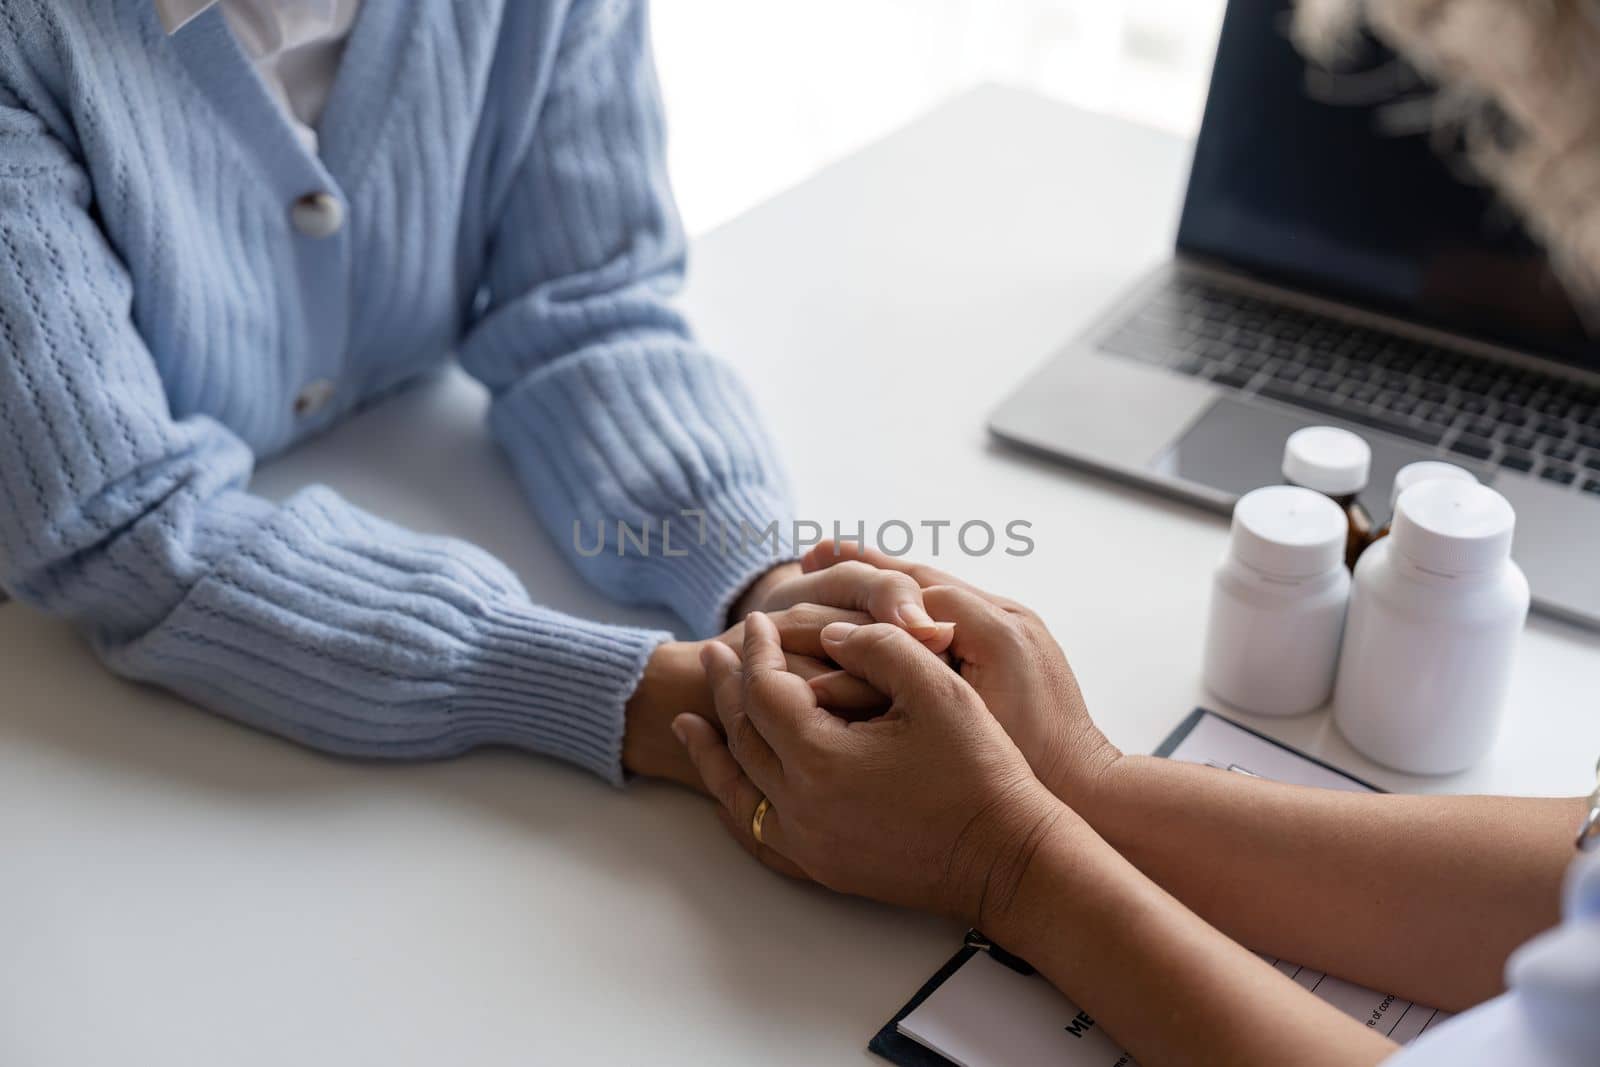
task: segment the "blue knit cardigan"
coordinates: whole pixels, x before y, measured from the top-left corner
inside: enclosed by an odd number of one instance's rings
[[[615,599],[671,607],[699,635],[716,632],[736,591],[775,560],[770,542],[676,536],[675,555],[576,551],[573,523],[644,526],[697,508],[710,526],[763,528],[790,515],[775,454],[736,377],[702,350],[666,300],[681,275],[685,247],[664,174],[662,127],[643,0],[364,0],[319,128],[321,157],[307,153],[214,7],[169,38],[148,0],[0,0],[0,587],[77,625],[113,671],[167,687],[238,720],[324,750],[362,756],[430,758],[493,742],[555,754],[617,781],[624,705],[662,633],[595,624],[536,606],[506,567],[472,545],[401,530],[319,486],[276,505],[248,492],[254,458],[282,450],[452,355],[492,392],[490,430],[508,454],[536,514],[583,574]],[[297,229],[293,203],[318,191],[338,200],[345,222],[329,236]]]

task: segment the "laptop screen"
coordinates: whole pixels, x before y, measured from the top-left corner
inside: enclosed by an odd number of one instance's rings
[[[1416,74],[1368,37],[1350,66],[1331,73],[1308,65],[1287,36],[1291,5],[1285,0],[1231,0],[1226,15],[1178,239],[1179,249],[1264,277],[1374,307],[1412,320],[1593,367],[1600,367],[1600,342],[1579,317],[1575,303],[1511,210],[1472,172],[1459,152],[1409,117],[1424,113],[1430,90]]]

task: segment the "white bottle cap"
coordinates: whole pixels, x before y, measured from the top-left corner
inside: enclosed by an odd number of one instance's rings
[[[1394,549],[1425,570],[1446,575],[1477,573],[1490,570],[1504,563],[1509,558],[1515,522],[1514,509],[1502,495],[1486,486],[1454,480],[1429,480],[1406,489],[1399,497],[1391,535]]]
[[[1390,498],[1391,515],[1402,492],[1414,485],[1433,480],[1455,480],[1465,482],[1477,482],[1476,476],[1469,471],[1457,465],[1440,461],[1418,461],[1402,467],[1395,476]]]
[[[1366,487],[1370,474],[1371,450],[1368,444],[1353,432],[1334,427],[1318,426],[1303,428],[1290,435],[1286,443],[1282,466],[1282,474],[1289,483],[1333,496],[1342,496],[1358,493]]]
[[[1233,557],[1253,569],[1274,577],[1300,578],[1315,577],[1343,564],[1350,521],[1342,509],[1324,494],[1296,486],[1268,486],[1245,494],[1236,504],[1232,519],[1230,549]]]

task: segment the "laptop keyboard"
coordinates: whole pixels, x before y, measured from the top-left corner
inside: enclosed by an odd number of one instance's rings
[[[1495,465],[1600,497],[1600,389],[1560,377],[1519,368],[1235,292],[1198,279],[1175,277],[1098,343],[1113,353],[1160,365],[1238,391],[1383,431],[1485,465]]]

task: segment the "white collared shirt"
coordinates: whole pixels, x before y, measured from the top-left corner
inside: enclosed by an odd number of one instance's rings
[[[220,6],[229,26],[272,94],[279,100],[302,142],[314,153],[319,148],[315,127],[331,90],[346,40],[361,0],[154,0],[155,9],[169,35],[212,6]]]

